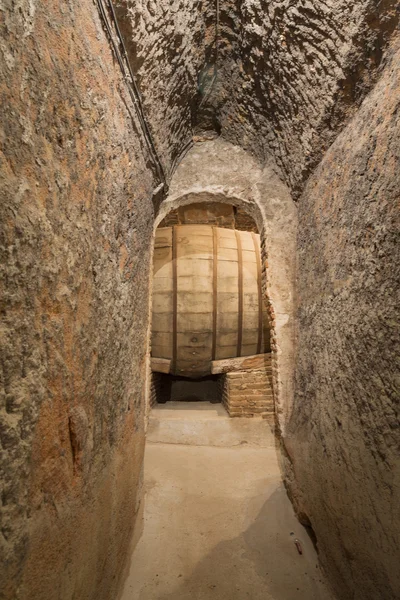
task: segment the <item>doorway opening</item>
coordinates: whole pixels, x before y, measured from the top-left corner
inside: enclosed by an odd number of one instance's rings
[[[200,379],[193,379],[172,375],[157,373],[153,373],[153,388],[152,401],[153,405],[158,404],[164,404],[168,402],[209,402],[212,404],[220,404],[222,399],[221,392],[220,376],[212,375],[204,377]]]
[[[153,285],[152,356],[151,407],[156,404],[205,402],[222,405],[230,416],[261,416],[269,418],[273,416],[270,327],[263,293],[261,244],[257,226],[253,218],[242,208],[229,204],[212,201],[183,205],[169,212],[157,228],[155,238]]]

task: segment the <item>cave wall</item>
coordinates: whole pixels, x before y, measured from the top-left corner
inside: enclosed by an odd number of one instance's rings
[[[312,526],[317,537],[321,560],[340,598],[344,600],[394,600],[400,597],[400,574],[398,566],[400,527],[400,489],[399,368],[400,344],[398,322],[400,271],[399,231],[400,149],[400,50],[398,45],[390,51],[384,73],[356,115],[334,143],[311,178],[298,204],[299,218],[297,287],[297,345],[295,403],[285,442],[293,467],[292,479],[289,486],[299,512]]]
[[[311,1],[307,0],[222,0],[220,4],[218,79],[210,99],[224,137],[255,154],[262,162],[268,157],[273,157],[295,197],[300,194],[308,177],[375,81],[384,50],[399,22],[398,0],[359,0],[355,2],[344,0]]]
[[[95,4],[88,0],[42,2],[23,0],[3,3],[2,14],[0,95],[2,108],[1,153],[1,314],[1,397],[0,420],[1,450],[1,598],[7,600],[115,599],[130,539],[138,499],[144,440],[144,402],[149,305],[148,288],[153,219],[152,191],[155,181],[134,115],[134,108],[113,56]]]

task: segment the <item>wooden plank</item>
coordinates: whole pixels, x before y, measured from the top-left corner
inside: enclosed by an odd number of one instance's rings
[[[178,288],[178,298],[177,303],[178,315],[187,312],[193,314],[197,314],[212,313],[213,303],[212,289],[205,292],[183,292]]]
[[[237,263],[237,248],[227,248],[219,247],[218,250],[218,260],[223,261],[236,261]]]
[[[216,357],[217,331],[217,305],[218,283],[218,229],[215,227],[213,227],[213,323],[212,346],[212,351],[211,355],[213,361]]]
[[[166,374],[168,374],[170,371],[171,360],[167,359],[151,357],[151,370],[154,372],[158,372]]]
[[[153,333],[156,332],[168,332],[172,334],[172,313],[167,313],[159,314],[153,310],[152,317],[152,329]]]
[[[208,224],[185,224],[183,228],[180,230],[180,234],[183,238],[187,233],[192,237],[196,235],[203,235],[207,236],[212,237],[212,227]]]
[[[196,379],[210,374],[210,361],[195,361],[179,360],[179,362],[176,370],[176,374],[182,376],[191,378]]]
[[[255,355],[244,357],[234,358],[212,361],[211,366],[211,374],[220,374],[234,371],[260,369],[271,366],[271,353],[266,353],[268,354]]]
[[[216,355],[216,360],[218,361],[224,359],[234,358],[236,356],[237,346],[237,342],[235,338],[235,344],[231,346],[218,346]]]
[[[178,272],[178,279],[177,284],[179,293],[190,292],[196,293],[201,292],[211,292],[213,288],[213,282],[211,277],[199,276],[194,277],[192,276],[182,276]]]
[[[157,314],[162,314],[168,313],[168,314],[172,313],[173,307],[173,292],[169,291],[165,292],[159,292],[159,291],[153,294],[153,312]]]
[[[212,333],[212,311],[208,311],[205,313],[197,313],[193,314],[189,312],[183,312],[178,314],[177,324],[178,328],[177,331],[181,333],[200,332],[206,333],[208,332]],[[210,346],[211,349],[211,343]]]
[[[157,228],[155,236],[155,241],[154,245],[155,249],[168,247],[172,247],[172,227],[167,227],[165,228]]]
[[[242,345],[243,323],[243,264],[242,243],[242,239],[239,231],[235,230],[237,244],[238,266],[238,322],[237,329],[238,327],[237,348],[237,356],[241,357],[242,351]]]
[[[211,257],[204,259],[194,256],[191,258],[189,257],[177,259],[178,261],[179,272],[178,273],[179,277],[183,276],[185,277],[189,276],[193,278],[197,276],[206,277],[212,278],[213,273],[212,266],[212,262]]]
[[[249,251],[254,252],[254,245],[253,243],[252,232],[240,231],[241,240],[242,248],[245,256],[245,254]],[[258,236],[259,238],[258,234],[254,234]]]
[[[161,357],[164,359],[172,359],[171,343],[167,346],[165,345],[161,345],[154,343],[151,348],[152,356],[159,358]]]

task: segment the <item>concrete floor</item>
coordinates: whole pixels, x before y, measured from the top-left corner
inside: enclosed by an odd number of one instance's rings
[[[305,530],[297,521],[282,484],[276,454],[274,437],[268,422],[257,419],[229,419],[221,405],[179,402],[161,405],[152,411],[149,427],[145,461],[145,500],[143,532],[132,554],[130,569],[121,600],[333,600],[323,581],[313,546]],[[294,540],[300,541],[304,554],[299,555]]]

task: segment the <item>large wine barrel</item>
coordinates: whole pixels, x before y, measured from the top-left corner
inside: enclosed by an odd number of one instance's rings
[[[216,360],[264,353],[270,351],[269,329],[262,299],[260,244],[259,235],[249,232],[214,227],[206,225],[181,225],[157,229],[155,239],[153,289],[152,340],[152,357],[171,359],[170,373],[196,379],[211,373],[211,361]]]

